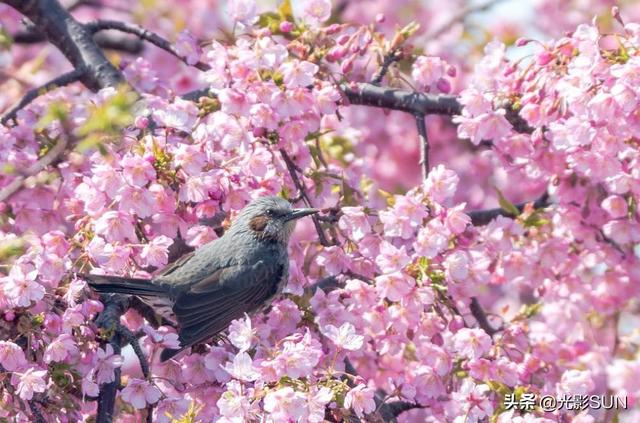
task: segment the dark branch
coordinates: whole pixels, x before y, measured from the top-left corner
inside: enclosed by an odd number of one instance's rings
[[[472,296],[470,306],[470,310],[473,316],[476,320],[480,328],[484,330],[488,335],[493,336],[498,330],[494,329],[488,320],[486,313],[476,298]]]
[[[472,224],[475,226],[483,226],[489,224],[492,220],[498,216],[515,217],[503,208],[495,208],[493,209],[481,210],[466,212],[471,218]],[[545,192],[541,197],[534,201],[533,206],[536,209],[545,208],[550,205],[548,193]],[[528,202],[516,204],[515,206],[521,213]]]
[[[436,95],[388,87],[381,87],[368,83],[356,83],[348,85],[343,83],[340,87],[350,104],[376,107],[407,112],[416,115],[460,115],[462,111],[462,106],[456,96],[440,94]],[[515,131],[521,133],[532,133],[534,128],[530,127],[527,123],[509,103],[505,102],[496,106],[505,110],[507,119],[512,125]]]
[[[421,405],[404,401],[395,401],[393,402],[386,403],[386,406],[389,410],[395,417],[399,416],[403,412],[418,408],[424,408]]]
[[[213,97],[214,95],[210,90],[209,88],[202,88],[204,89],[199,89],[192,91],[189,92],[182,95],[181,98],[188,101],[192,101],[197,102],[202,97]]]
[[[419,163],[421,167],[423,181],[427,179],[430,168],[429,157],[429,145],[426,125],[425,122],[425,116],[420,114],[415,114],[416,123],[420,146],[420,159]]]
[[[74,19],[61,5],[57,0],[3,0],[8,4],[30,19],[37,28],[43,33],[47,40],[57,47],[73,65],[74,69],[82,73],[81,80],[86,87],[94,91],[107,87],[114,87],[125,82],[124,78],[120,72],[108,61],[103,52],[93,39],[92,34],[85,26]]]
[[[34,418],[35,423],[45,423],[47,422],[43,415],[41,411],[36,404],[35,401],[32,400],[27,402]]]
[[[371,84],[379,86],[389,69],[392,64],[401,58],[401,54],[399,53],[397,48],[395,48],[390,51],[384,56],[382,65],[376,74],[372,79]]]
[[[144,46],[140,39],[120,34],[96,34],[93,39],[99,47],[112,50],[120,51],[132,54],[140,54],[142,51]],[[12,37],[14,42],[20,44],[34,44],[46,41],[46,38],[42,34],[32,31],[18,32]]]
[[[74,82],[80,81],[83,75],[81,70],[76,69],[74,70],[59,76],[48,82],[38,87],[29,90],[22,98],[22,99],[9,109],[0,119],[0,123],[6,125],[9,120],[15,120],[17,112],[29,104],[39,96],[60,87],[68,85]]]
[[[150,369],[148,361],[138,341],[138,337],[133,333],[126,327],[118,323],[117,331],[121,338],[124,342],[124,345],[130,344],[139,361],[142,372],[145,378],[148,379],[150,376]]]
[[[134,24],[124,22],[108,20],[99,20],[85,24],[87,28],[92,33],[104,30],[116,30],[135,35],[142,39],[151,43],[164,50],[188,64],[186,60],[169,41],[163,38],[157,34],[139,26]],[[193,66],[200,70],[205,71],[209,70],[210,66],[200,61],[192,65]]]
[[[430,114],[453,115],[457,115],[461,113],[462,107],[458,101],[457,97],[449,95],[435,95],[386,87],[381,87],[367,83],[358,83],[350,85],[345,84],[341,85],[341,89],[349,101],[350,104],[370,106],[402,111],[414,114],[426,115]]]
[[[298,176],[298,172],[297,167],[293,161],[283,149],[279,149],[294,184],[298,190],[304,202],[307,207],[313,207],[303,182]],[[312,220],[319,237],[321,245],[326,246],[331,246],[327,239],[319,221],[316,215],[312,215]]]
[[[109,333],[113,333],[108,342],[112,347],[115,354],[121,354],[121,337],[118,331],[120,317],[127,310],[129,303],[127,298],[121,295],[115,294],[109,294],[101,296],[101,300],[105,307],[96,320],[97,326]],[[101,385],[98,400],[96,423],[109,423],[113,422],[116,395],[120,385],[121,370],[118,368],[114,370],[115,376],[115,380],[110,383]]]

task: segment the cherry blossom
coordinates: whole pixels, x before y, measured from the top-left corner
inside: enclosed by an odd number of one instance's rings
[[[149,382],[137,379],[131,379],[122,391],[122,399],[138,409],[145,408],[147,404],[154,404],[160,399],[161,395],[160,390],[151,384]]]
[[[364,338],[362,335],[356,335],[355,328],[351,323],[346,322],[338,328],[332,325],[328,325],[323,328],[323,333],[339,347],[348,350],[358,350],[362,347]]]

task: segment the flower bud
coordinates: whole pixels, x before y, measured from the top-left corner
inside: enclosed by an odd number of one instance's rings
[[[135,118],[134,123],[136,127],[140,129],[144,129],[147,128],[149,123],[149,119],[147,117],[143,116],[139,116]]]
[[[279,27],[280,31],[284,33],[288,33],[292,31],[294,27],[293,23],[289,21],[284,21],[280,23]]]

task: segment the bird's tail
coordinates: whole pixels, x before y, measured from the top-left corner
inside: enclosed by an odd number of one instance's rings
[[[143,296],[162,296],[167,294],[166,290],[160,286],[154,284],[149,280],[143,279],[104,275],[86,274],[79,274],[81,278],[86,280],[93,289],[100,293],[116,293]]]
[[[177,349],[165,348],[161,353],[160,358],[161,362],[164,362],[172,358],[180,353],[186,349],[187,348],[181,348]]]

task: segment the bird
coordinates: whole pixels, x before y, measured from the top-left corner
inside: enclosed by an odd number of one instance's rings
[[[159,357],[162,363],[194,345],[204,342],[226,330],[233,320],[265,310],[282,291],[287,282],[289,265],[288,250],[289,240],[298,219],[320,212],[313,208],[294,209],[288,201],[275,195],[255,199],[242,209],[227,231],[221,237],[202,246],[172,263],[149,279],[92,274],[81,275],[95,291],[102,294],[111,293],[135,295],[152,308],[157,314],[175,322],[178,329],[179,348],[165,348]]]

